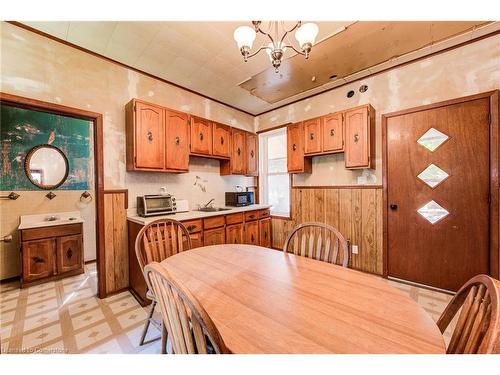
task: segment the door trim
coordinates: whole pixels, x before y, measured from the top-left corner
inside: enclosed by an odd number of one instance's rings
[[[387,119],[398,116],[422,111],[466,102],[484,98],[489,98],[490,104],[490,113],[491,119],[489,136],[490,140],[490,193],[489,216],[489,245],[490,275],[498,280],[500,271],[499,224],[499,162],[499,90],[495,90],[464,97],[416,107],[403,110],[382,115],[382,178],[383,200],[383,277],[388,278],[388,212],[387,149]]]
[[[106,292],[105,277],[106,273],[105,265],[104,232],[104,198],[103,147],[103,118],[102,114],[49,102],[28,98],[6,93],[0,91],[0,102],[23,108],[31,109],[78,118],[89,120],[94,123],[94,153],[95,175],[96,207],[96,246],[97,264],[98,286],[98,294],[99,298],[106,298]]]

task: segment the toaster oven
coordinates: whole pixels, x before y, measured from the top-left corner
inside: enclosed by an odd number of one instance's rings
[[[137,214],[142,217],[156,216],[161,215],[172,214],[176,213],[177,210],[175,197],[168,195],[146,195],[142,196],[137,196]]]

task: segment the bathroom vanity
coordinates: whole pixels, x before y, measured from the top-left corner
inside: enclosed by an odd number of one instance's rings
[[[19,231],[21,246],[21,265],[22,269],[21,280],[21,287],[79,274],[84,272],[83,253],[83,220],[78,212],[63,212],[65,213],[21,216]]]

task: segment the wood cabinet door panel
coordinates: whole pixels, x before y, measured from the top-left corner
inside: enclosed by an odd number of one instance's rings
[[[203,239],[202,234],[201,232],[197,232],[199,233],[190,234],[192,248],[202,247],[203,245]]]
[[[160,107],[144,103],[138,102],[135,105],[135,165],[137,168],[158,169],[164,169],[165,157],[165,137],[164,114],[164,110]]]
[[[204,229],[210,229],[224,226],[225,224],[225,217],[226,216],[222,215],[221,216],[217,216],[204,219],[203,221],[203,225]]]
[[[309,119],[311,120],[304,121],[303,125],[304,129],[304,153],[306,154],[313,153],[317,153],[321,152],[322,144],[321,140],[322,136],[321,129],[321,118]]]
[[[223,227],[221,228],[209,230],[204,231],[203,236],[203,245],[206,246],[225,244],[225,228]]]
[[[82,235],[75,235],[71,236],[58,237],[56,241],[57,245],[56,257],[57,261],[57,267],[58,273],[63,273],[79,269],[83,267],[83,260]]]
[[[166,168],[170,170],[188,171],[189,167],[189,135],[188,114],[170,110],[165,110],[166,134]]]
[[[231,225],[226,227],[226,243],[231,244],[239,244],[243,243],[243,224],[241,223],[239,224]]]
[[[245,228],[244,232],[244,240],[246,244],[257,245],[259,245],[259,221],[254,221],[250,222],[246,222],[244,228]]]
[[[191,139],[191,153],[205,155],[209,156],[212,155],[212,123],[207,120],[193,116],[191,118],[190,135]]]
[[[268,219],[263,219],[259,221],[259,232],[260,246],[267,247],[271,248],[271,218],[266,218]]]
[[[231,165],[231,174],[246,174],[246,151],[245,153],[246,136],[245,132],[239,130],[233,129],[232,132],[232,142]]]
[[[303,139],[304,141],[303,128],[302,123],[298,123],[287,126],[287,164],[289,172],[300,172],[304,171],[304,154]]]
[[[369,126],[368,107],[362,107],[345,112],[345,133],[346,137],[345,150],[345,164],[346,168],[368,168],[370,165],[370,137]]]
[[[247,133],[246,138],[246,143],[247,165],[247,169],[246,174],[250,176],[258,176],[258,138],[256,134]]]
[[[228,126],[217,123],[213,123],[213,155],[216,156],[225,157],[229,158],[231,155],[231,134],[230,127]]]
[[[323,133],[322,142],[323,143],[322,150],[324,152],[329,152],[336,151],[340,152],[344,150],[344,138],[343,121],[343,117],[342,113],[333,113],[323,117],[323,128],[322,135]]]
[[[55,239],[45,239],[43,240],[38,240],[23,242],[22,245],[22,267],[23,281],[31,281],[51,276],[55,273],[54,267]]]
[[[186,228],[190,234],[192,233],[196,233],[201,231],[203,227],[203,224],[202,219],[194,219],[196,220],[191,220],[182,222],[182,223]]]

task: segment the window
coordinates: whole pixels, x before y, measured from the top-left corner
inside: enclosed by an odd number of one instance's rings
[[[272,215],[289,217],[290,211],[290,178],[287,169],[287,136],[286,127],[259,134],[260,147],[260,179],[259,179],[261,203],[272,205],[271,210]]]

